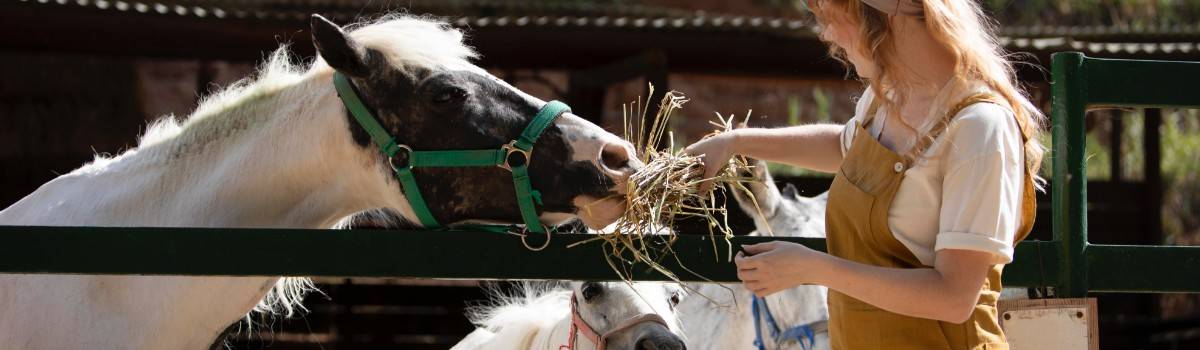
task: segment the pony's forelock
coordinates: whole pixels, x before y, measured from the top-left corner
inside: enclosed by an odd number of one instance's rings
[[[464,33],[443,21],[426,16],[415,16],[404,14],[388,14],[373,20],[364,21],[347,26],[351,37],[361,45],[383,54],[390,63],[401,68],[414,67],[433,69],[445,68],[460,69],[475,66],[469,61],[479,56],[475,51],[464,43]]]
[[[531,329],[540,328],[544,322],[551,322],[558,321],[553,317],[547,317],[547,315],[566,313],[565,306],[569,305],[571,290],[559,283],[530,282],[526,281],[515,284],[512,290],[507,291],[494,284],[484,284],[483,287],[488,298],[486,304],[469,306],[466,311],[468,319],[479,327],[495,332],[506,326],[527,327]]]

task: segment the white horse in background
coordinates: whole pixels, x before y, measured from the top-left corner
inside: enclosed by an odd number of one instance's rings
[[[695,294],[684,300],[678,307],[685,333],[690,335],[688,346],[693,349],[755,349],[755,328],[752,307],[753,293],[740,284],[704,284],[692,284],[690,290]],[[760,307],[759,337],[765,349],[829,349],[828,323],[827,288],[819,285],[805,285],[781,291],[765,298],[767,307]],[[759,161],[754,167],[755,176],[762,181],[747,184],[754,196],[753,200],[738,191],[731,191],[741,209],[755,220],[756,230],[751,235],[765,236],[772,232],[777,236],[825,238],[825,212],[827,197],[825,193],[811,198],[800,196],[790,183],[781,193],[767,170],[766,163]],[[779,334],[791,329],[811,331],[811,337],[805,336],[800,339],[783,339],[775,335],[766,319],[768,313],[778,326]]]
[[[518,285],[518,290],[512,294],[491,291],[492,305],[471,310],[469,318],[479,327],[456,345],[452,350],[497,349],[532,350],[589,350],[593,349],[644,350],[686,350],[684,338],[675,310],[683,294],[676,284],[649,282],[572,282],[568,288],[545,287],[539,288],[527,283]]]
[[[324,228],[353,213],[376,208],[390,208],[415,226],[417,221],[385,157],[347,113],[331,81],[335,70],[347,75],[381,124],[400,142],[418,150],[497,148],[516,138],[545,102],[519,91],[469,62],[476,54],[463,43],[462,33],[439,21],[395,15],[357,26],[350,33],[315,15],[312,29],[320,57],[309,66],[295,65],[284,47],[275,52],[252,79],[244,80],[204,100],[190,116],[179,122],[170,117],[149,126],[137,147],[110,158],[102,157],[54,180],[0,212],[2,225]],[[311,285],[306,279],[267,277],[104,276],[0,274],[0,349],[208,349],[220,332],[253,309],[291,314]],[[543,135],[529,162],[530,178],[541,193],[540,221],[551,226],[577,217],[592,227],[604,227],[622,212],[621,185],[638,164],[628,160],[632,145],[569,112],[556,119]],[[510,176],[498,168],[481,169],[431,169],[417,174],[430,209],[439,222],[450,224],[470,222],[521,223]]]

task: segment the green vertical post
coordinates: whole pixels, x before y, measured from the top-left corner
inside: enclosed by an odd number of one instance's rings
[[[1080,53],[1057,53],[1052,56],[1052,128],[1053,144],[1052,165],[1053,171],[1052,192],[1053,240],[1059,242],[1058,266],[1061,285],[1056,286],[1058,294],[1067,297],[1082,297],[1087,295],[1087,268],[1084,253],[1087,247],[1086,198],[1085,120],[1087,91],[1085,56]]]

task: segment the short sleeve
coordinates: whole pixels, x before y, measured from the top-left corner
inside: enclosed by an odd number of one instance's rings
[[[939,219],[939,230],[934,250],[961,249],[993,253],[995,264],[1006,264],[1012,261],[1014,249],[1014,239],[1021,222],[1021,207],[1024,191],[1023,145],[1017,124],[1009,110],[991,103],[981,103],[970,106],[952,122],[945,135],[945,154],[942,200]]]
[[[842,156],[845,156],[853,142],[853,138],[857,132],[857,125],[865,119],[865,115],[871,99],[873,99],[873,93],[871,89],[867,88],[859,99],[856,104],[854,116],[845,124],[840,139]]]

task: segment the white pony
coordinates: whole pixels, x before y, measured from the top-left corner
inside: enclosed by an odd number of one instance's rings
[[[678,307],[685,333],[690,335],[688,346],[693,349],[755,349],[755,328],[752,307],[753,293],[740,284],[691,284],[693,295],[683,301]],[[812,285],[792,288],[765,297],[767,308],[760,307],[759,336],[763,341],[762,347],[768,349],[829,349],[828,327],[827,287]],[[781,193],[767,170],[766,163],[760,161],[754,167],[755,176],[763,181],[747,184],[754,196],[754,201],[738,191],[731,191],[743,211],[755,219],[756,231],[751,235],[766,235],[772,231],[776,236],[825,238],[825,209],[827,198],[825,193],[811,198],[800,196],[790,184]],[[799,339],[786,339],[776,336],[766,318],[768,313],[777,322],[779,334],[791,329],[812,331]],[[763,213],[760,217],[755,201]]]
[[[527,283],[518,285],[516,293],[510,294],[494,291],[490,293],[494,305],[473,309],[469,316],[478,328],[451,349],[458,350],[491,349],[558,350],[624,349],[635,350],[686,350],[675,308],[683,294],[675,284],[648,282],[573,282],[566,288],[545,287],[539,288]]]
[[[417,221],[386,160],[345,111],[331,81],[334,69],[347,75],[390,134],[414,149],[498,148],[516,137],[545,102],[520,92],[469,62],[476,54],[462,42],[462,34],[439,21],[394,15],[358,27],[350,33],[315,15],[312,32],[321,57],[309,66],[294,66],[284,47],[276,51],[253,79],[244,80],[208,98],[185,120],[164,119],[150,126],[137,147],[111,158],[97,157],[95,161],[47,183],[0,213],[2,225],[327,228],[350,214],[373,208],[390,208],[414,225]],[[209,347],[221,331],[254,309],[290,314],[311,285],[307,280],[270,277],[85,276],[61,275],[0,275],[0,348],[13,349],[203,349]],[[623,208],[620,197],[602,206],[591,205],[622,190],[618,185],[638,165],[627,160],[630,144],[569,112],[558,118],[542,137],[528,165],[533,185],[542,190],[540,220],[549,226],[577,217],[598,228],[614,220]],[[451,224],[473,221],[521,223],[509,176],[500,169],[483,169],[437,169],[417,174],[431,211],[439,222]],[[591,210],[575,215],[582,206]]]

